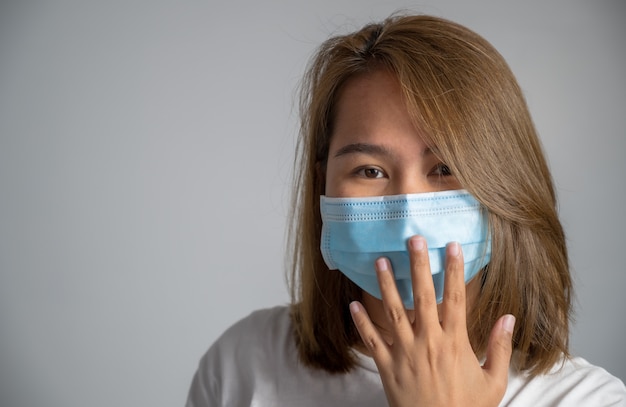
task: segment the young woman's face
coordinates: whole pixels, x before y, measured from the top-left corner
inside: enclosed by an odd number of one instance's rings
[[[394,76],[382,69],[353,78],[348,81],[339,94],[336,108],[334,127],[330,144],[326,172],[326,195],[330,197],[360,197],[429,192],[458,189],[462,188],[456,177],[451,174],[448,168],[424,142],[419,129],[413,125],[404,102],[400,86]],[[362,302],[370,317],[390,344],[391,338],[387,331],[387,322],[382,301],[363,291]],[[468,304],[473,304],[480,291],[479,278],[475,278],[466,286]],[[413,310],[407,310],[408,317],[412,320],[415,316]]]
[[[333,131],[330,144],[326,172],[326,195],[332,197],[360,197],[428,192],[457,189],[462,187],[446,166],[424,142],[418,129],[412,123],[404,101],[399,83],[393,75],[381,69],[351,79],[345,84],[338,97]]]

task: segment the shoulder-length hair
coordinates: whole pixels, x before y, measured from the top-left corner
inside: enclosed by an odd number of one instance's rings
[[[468,334],[474,350],[479,357],[484,356],[489,334],[497,318],[506,313],[515,314],[518,322],[514,335],[515,362],[517,367],[535,374],[546,372],[564,355],[568,355],[568,336],[572,289],[564,233],[557,215],[556,199],[551,177],[522,92],[505,60],[486,40],[465,27],[443,19],[427,16],[394,16],[379,24],[371,24],[352,34],[334,37],[323,43],[309,65],[301,90],[301,130],[295,167],[294,190],[289,237],[293,256],[291,273],[292,317],[300,359],[307,366],[337,373],[349,371],[356,364],[351,348],[361,341],[349,314],[349,302],[361,298],[361,290],[339,272],[327,269],[320,252],[321,219],[319,200],[325,189],[325,171],[338,92],[349,78],[376,69],[388,69],[400,82],[409,112],[414,122],[425,134],[425,141],[448,166],[459,181],[487,210],[492,241],[492,258],[483,275],[481,294],[468,312]]]

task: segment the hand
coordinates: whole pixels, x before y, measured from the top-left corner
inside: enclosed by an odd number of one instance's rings
[[[383,257],[376,262],[378,280],[381,290],[383,306],[391,334],[391,344],[385,341],[379,330],[374,326],[362,304],[354,301],[350,306],[353,320],[367,349],[371,354],[379,370],[389,405],[393,407],[413,406],[498,406],[505,393],[512,350],[512,335],[515,319],[512,315],[505,315],[496,322],[490,334],[485,362],[482,367],[472,349],[468,336],[466,322],[466,294],[463,257],[459,243],[450,243],[446,249],[446,262],[443,303],[439,317],[425,239],[415,235],[409,241],[409,250],[414,298],[415,318],[413,322],[408,316],[396,287],[389,261]]]

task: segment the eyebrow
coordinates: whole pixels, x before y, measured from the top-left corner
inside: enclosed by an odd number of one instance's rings
[[[350,154],[358,153],[362,153],[371,155],[384,156],[393,156],[394,154],[389,150],[381,145],[365,143],[352,143],[344,146],[337,151],[334,156],[338,157]]]
[[[395,155],[392,151],[383,146],[377,144],[361,143],[353,143],[342,147],[335,153],[334,157],[338,157],[350,154],[360,153],[378,156],[383,156],[394,157]],[[425,156],[433,154],[437,154],[431,148],[427,148],[421,153]]]

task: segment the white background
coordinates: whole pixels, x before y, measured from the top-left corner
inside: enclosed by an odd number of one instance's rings
[[[7,1],[0,2],[0,406],[182,406],[199,357],[226,327],[256,308],[287,303],[283,246],[297,118],[295,87],[314,48],[331,34],[347,32],[403,8],[453,19],[483,34],[506,57],[521,83],[546,150],[559,193],[562,219],[567,233],[577,290],[576,319],[572,334],[572,350],[625,380],[626,301],[623,232],[626,228],[626,154],[625,7],[621,1],[425,1],[421,2],[344,0],[302,1],[211,1],[85,0]]]

